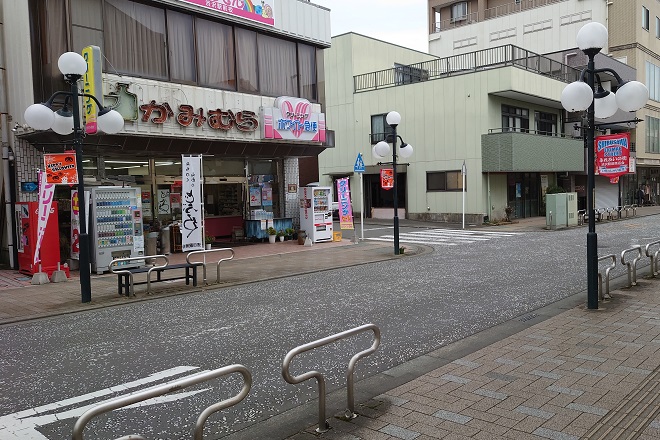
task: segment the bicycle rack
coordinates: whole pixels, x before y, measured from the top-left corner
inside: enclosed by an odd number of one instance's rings
[[[110,411],[166,394],[222,376],[237,372],[243,376],[244,384],[239,394],[207,407],[199,416],[196,422],[194,432],[194,440],[202,440],[204,425],[209,416],[216,412],[237,404],[245,398],[251,389],[252,379],[250,372],[244,365],[234,364],[210,371],[206,371],[193,376],[187,377],[173,381],[128,395],[119,397],[102,403],[88,410],[79,417],[74,426],[71,440],[83,440],[83,431],[88,422],[95,417]],[[131,435],[122,437],[116,440],[144,440],[143,436]]]
[[[214,252],[229,251],[231,254],[231,256],[227,258],[222,258],[216,263],[217,281],[219,284],[220,280],[220,264],[224,261],[228,261],[233,259],[235,255],[234,249],[230,248],[217,248],[219,249],[202,250],[198,251],[194,251],[187,254],[186,258],[187,264],[201,264],[203,267],[203,282],[207,285],[207,269],[207,264],[212,264],[206,262],[206,255]],[[191,257],[196,255],[203,255],[204,259],[203,262],[195,263],[197,262],[191,262]]]
[[[164,255],[150,255],[146,256],[114,259],[109,265],[110,272],[117,274],[127,274],[129,278],[129,294],[135,296],[133,280],[133,274],[130,270],[122,269],[120,263],[128,264],[134,262],[143,262],[150,259],[153,263],[153,267],[150,268],[147,273],[147,292],[150,293],[151,283],[151,273],[155,270],[166,268],[169,263],[168,257]],[[164,264],[160,265],[155,265],[158,259],[164,260]]]
[[[658,273],[658,256],[660,253],[660,247],[656,252],[651,255],[649,252],[651,247],[655,245],[660,245],[660,240],[658,240],[645,245],[645,255],[650,258],[650,275],[653,279]]]
[[[628,280],[629,288],[637,284],[636,263],[641,259],[642,255],[641,245],[636,245],[633,247],[625,250],[621,252],[621,263],[627,266],[628,270]],[[637,256],[630,262],[625,263],[625,258],[626,254],[632,252],[637,252]]]
[[[374,332],[374,341],[369,349],[359,352],[352,357],[349,362],[347,372],[347,417],[353,418],[358,417],[354,410],[354,379],[353,374],[357,361],[375,352],[380,345],[381,337],[380,330],[375,324],[367,324],[320,339],[297,347],[291,350],[285,357],[282,364],[282,373],[284,380],[291,384],[297,384],[316,377],[319,391],[319,404],[318,427],[316,430],[319,434],[325,432],[329,429],[329,425],[325,417],[325,379],[322,373],[317,371],[309,371],[297,376],[291,376],[289,369],[292,359],[299,354],[328,344],[347,337],[370,330]]]
[[[605,269],[605,290],[603,293],[603,275],[600,271],[598,272],[599,292],[599,300],[603,300],[605,297],[610,298],[610,273],[616,266],[616,255],[612,254],[604,256],[598,258],[598,262],[611,259],[611,265]]]

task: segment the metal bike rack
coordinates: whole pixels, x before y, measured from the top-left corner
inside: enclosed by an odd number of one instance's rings
[[[605,298],[610,298],[610,273],[616,266],[616,255],[612,254],[604,256],[598,258],[598,262],[611,259],[611,265],[605,269],[605,291],[603,291],[603,275],[600,271],[598,272],[599,292],[599,300],[603,300]]]
[[[282,374],[284,379],[291,384],[297,384],[316,377],[319,391],[319,405],[318,428],[315,430],[320,433],[325,432],[330,428],[325,417],[325,380],[323,374],[317,371],[310,371],[297,376],[292,376],[289,371],[290,364],[293,358],[299,354],[328,344],[344,338],[370,330],[374,332],[374,341],[369,349],[359,352],[352,357],[349,362],[347,372],[347,415],[351,418],[357,417],[354,410],[354,379],[353,374],[357,361],[375,352],[380,345],[381,337],[380,330],[375,324],[367,324],[302,345],[291,350],[285,357],[282,364]]]
[[[627,266],[628,270],[628,279],[629,287],[637,285],[637,281],[636,266],[637,262],[641,259],[642,255],[642,249],[640,245],[637,245],[633,247],[625,250],[621,252],[621,263]],[[637,256],[630,262],[625,263],[625,258],[626,254],[632,252],[637,252]]]
[[[652,246],[656,245],[660,245],[660,240],[658,240],[645,245],[645,255],[650,258],[650,277],[655,277],[658,273],[658,256],[660,253],[660,247],[652,254],[649,253]]]
[[[227,258],[222,258],[216,262],[217,282],[220,282],[220,264],[224,261],[228,261],[233,259],[235,255],[234,249],[230,248],[217,248],[219,249],[202,250],[198,251],[194,251],[187,254],[186,258],[187,264],[201,264],[203,267],[203,280],[206,285],[207,281],[207,273],[206,268],[208,263],[206,261],[206,255],[211,253],[220,252],[224,252],[229,251],[231,254],[231,256]],[[191,262],[191,257],[196,255],[203,255],[204,257],[203,262]]]
[[[100,404],[88,410],[79,417],[74,426],[71,440],[83,440],[83,431],[88,422],[95,417],[110,411],[152,398],[166,394],[222,376],[237,372],[243,376],[244,384],[240,392],[235,396],[207,407],[199,416],[196,422],[194,432],[194,440],[202,440],[204,425],[209,416],[216,412],[234,405],[242,401],[250,391],[252,383],[252,378],[250,372],[244,365],[234,364],[210,371],[206,371],[195,375],[177,380],[128,395],[119,397]],[[123,437],[116,440],[129,439],[145,439],[141,436],[133,435]]]
[[[578,225],[583,225],[584,223],[585,218],[586,214],[586,210],[582,209],[584,210],[578,210],[577,215],[578,213]]]
[[[156,264],[147,271],[147,292],[150,293],[151,282],[150,277],[152,271],[165,268],[169,263],[168,257],[164,255],[152,255],[148,256],[113,259],[109,265],[110,272],[117,274],[128,274],[129,280],[129,294],[135,296],[133,282],[133,273],[129,270],[120,268],[120,263],[128,263],[150,259],[155,262],[159,259],[161,259],[165,261],[164,265],[158,265]],[[117,270],[114,269],[113,265],[119,269]]]

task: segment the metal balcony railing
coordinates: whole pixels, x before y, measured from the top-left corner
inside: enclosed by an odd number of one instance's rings
[[[354,76],[354,89],[355,93],[445,78],[449,76],[472,73],[483,70],[512,66],[520,68],[568,83],[578,80],[580,74],[579,70],[552,59],[513,45],[505,45],[496,47],[404,66],[397,66],[393,68]],[[414,80],[410,79],[409,72],[418,72]]]

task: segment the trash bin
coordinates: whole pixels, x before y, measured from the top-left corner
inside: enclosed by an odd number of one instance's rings
[[[171,251],[170,250],[170,226],[162,228],[161,233],[161,253],[164,255],[169,255]]]

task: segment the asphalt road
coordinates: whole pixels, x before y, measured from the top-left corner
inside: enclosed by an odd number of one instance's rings
[[[254,384],[248,397],[237,406],[209,418],[205,438],[218,438],[309,401],[318,395],[313,382],[290,386],[281,377],[281,361],[291,348],[371,321],[381,328],[383,341],[377,353],[359,362],[355,379],[365,378],[585,289],[586,228],[569,230],[530,232],[455,246],[438,246],[427,255],[223,289],[213,293],[193,294],[0,327],[0,439],[69,439],[75,419],[91,404],[172,379],[234,363],[245,364],[253,374]],[[200,410],[239,391],[241,383],[234,376],[186,389],[169,403],[151,402],[99,417],[88,425],[85,439],[115,438],[138,433],[150,439],[188,439]],[[299,374],[310,369],[326,370],[329,391],[344,386],[346,365],[352,354],[372,344],[367,335],[302,355],[293,362],[292,371]],[[660,239],[657,215],[598,225],[599,256]],[[384,230],[369,232],[369,236],[392,234]],[[624,274],[619,263],[615,275]],[[306,422],[315,423],[315,415]]]

